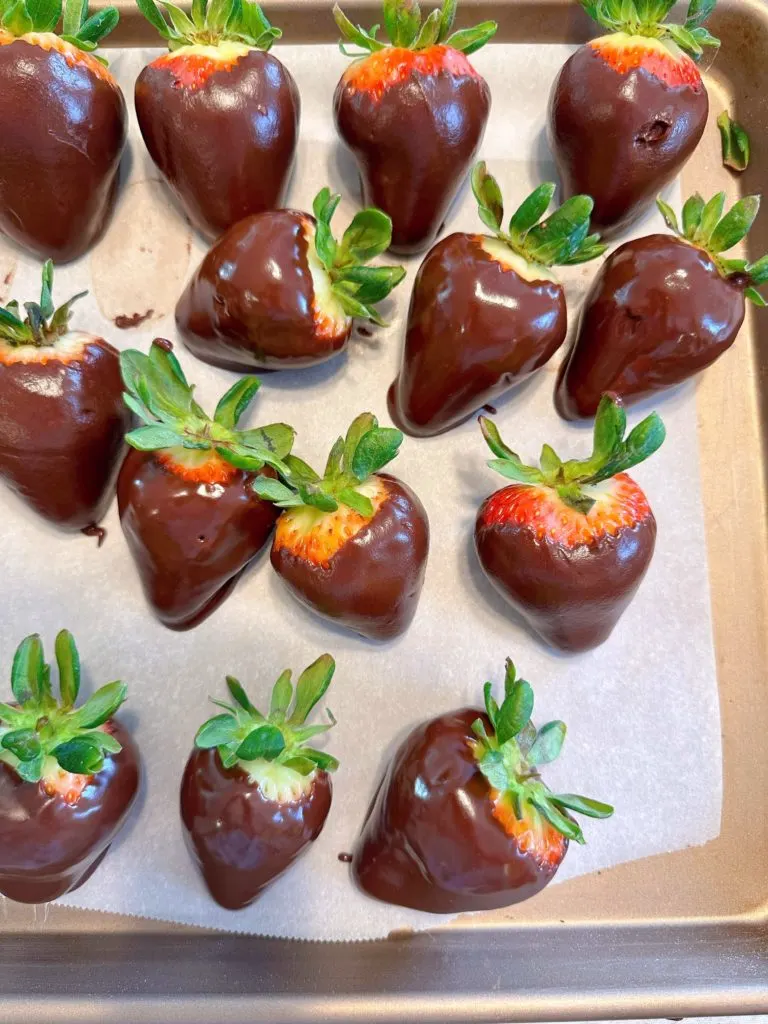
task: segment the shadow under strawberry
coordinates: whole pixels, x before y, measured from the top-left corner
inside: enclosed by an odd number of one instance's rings
[[[607,819],[613,812],[612,806],[582,796],[552,793],[538,774],[540,766],[557,759],[567,731],[563,722],[553,720],[537,730],[531,722],[534,700],[531,685],[518,677],[510,659],[506,664],[504,701],[496,703],[490,681],[484,686],[485,710],[467,708],[441,715],[415,728],[399,748],[379,789],[355,849],[352,870],[356,882],[369,895],[383,901],[432,913],[455,913],[503,908],[534,896],[552,880],[568,850],[569,840],[584,843],[582,831],[571,812]]]
[[[0,475],[15,493],[37,513],[60,529],[98,534],[102,540],[104,531],[97,527],[112,500],[117,473],[126,449],[123,436],[133,422],[130,410],[124,405],[118,351],[102,338],[71,328],[72,304],[87,293],[78,294],[56,309],[52,297],[54,265],[49,260],[43,267],[40,303],[24,303],[25,319],[16,300],[0,308]]]
[[[306,726],[306,719],[327,690],[335,670],[334,659],[326,653],[301,673],[293,691],[290,670],[285,670],[274,685],[268,715],[264,715],[253,706],[237,679],[226,677],[232,704],[215,701],[225,712],[210,719],[199,729],[182,778],[180,803],[186,845],[213,899],[228,910],[239,910],[251,904],[301,857],[322,831],[332,802],[331,773],[339,767],[336,758],[309,745],[308,740],[329,730],[336,723],[329,711],[330,724]]]
[[[201,409],[168,343],[154,341],[148,357],[131,349],[121,355],[126,402],[145,424],[125,437],[132,448],[118,479],[118,503],[122,528],[139,572],[145,595],[157,618],[171,629],[182,630],[194,627],[210,615],[230,593],[242,572],[267,542],[278,514],[272,504],[257,497],[252,486],[254,475],[287,455],[293,443],[294,430],[283,423],[240,431],[238,423],[258,389],[259,381],[253,377],[240,380],[221,398],[212,419]]]
[[[595,259],[605,251],[597,235],[588,234],[592,200],[587,196],[575,196],[542,221],[556,190],[553,183],[542,183],[512,215],[507,231],[503,227],[503,204],[499,186],[482,161],[473,169],[472,184],[482,222],[494,232],[493,236],[455,232],[437,243],[427,255],[416,276],[409,311],[400,370],[388,396],[391,417],[405,432],[419,436],[435,435],[464,421],[482,406],[522,383],[553,356],[567,337],[567,314],[564,290],[551,268],[557,265],[579,264]]]
[[[104,7],[87,18],[87,1],[67,0],[59,36],[54,32],[62,16],[62,0],[18,0],[3,5],[0,39],[0,231],[38,257],[64,263],[84,255],[100,237],[111,214],[116,193],[120,160],[126,140],[127,116],[123,95],[105,60],[92,54],[102,39],[116,27],[119,17],[116,7]]]
[[[23,903],[46,903],[81,886],[97,868],[128,816],[138,793],[141,772],[137,749],[129,733],[112,718],[126,698],[127,687],[119,681],[105,685],[79,707],[75,707],[80,685],[80,661],[74,638],[64,629],[56,637],[56,658],[59,672],[60,700],[51,695],[50,667],[45,663],[42,642],[37,633],[26,638],[17,649],[13,664],[11,683],[16,704],[0,704],[0,894]]]
[[[405,632],[415,615],[424,579],[429,546],[429,527],[426,513],[418,497],[406,484],[380,470],[396,456],[403,434],[391,428],[380,428],[373,414],[363,413],[354,420],[344,438],[339,437],[331,450],[323,477],[294,455],[286,456],[283,467],[276,467],[283,480],[258,477],[254,485],[258,494],[284,510],[278,520],[271,552],[272,565],[293,595],[305,606],[329,620],[375,640],[388,640]]]
[[[196,229],[213,239],[245,217],[281,207],[294,162],[299,128],[300,98],[294,78],[279,60],[267,52],[282,32],[271,26],[258,4],[250,0],[206,4],[206,0],[194,2],[189,16],[177,5],[163,4],[169,23],[153,0],[137,0],[143,16],[167,42],[169,50],[142,70],[135,85],[135,103],[139,126],[148,151]]]

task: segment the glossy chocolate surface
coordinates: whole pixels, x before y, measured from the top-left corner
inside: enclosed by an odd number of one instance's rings
[[[600,270],[585,301],[573,347],[561,367],[556,396],[557,409],[564,418],[594,417],[602,394],[609,391],[621,397],[627,405],[678,384],[710,365],[734,343],[745,317],[744,284],[737,278],[723,279],[708,253],[673,236],[657,234],[628,242],[611,254]]]
[[[539,539],[530,528],[512,523],[503,525],[484,523],[484,506],[480,507],[475,528],[475,544],[480,562],[487,576],[496,589],[547,644],[567,652],[580,652],[594,648],[606,640],[634,596],[649,566],[655,545],[656,523],[652,514],[636,526],[622,529],[615,535],[607,535],[590,544],[580,544],[570,549],[547,538]]]
[[[364,205],[379,207],[391,217],[393,227],[391,251],[405,255],[421,252],[434,242],[450,206],[478,152],[490,111],[491,99],[487,83],[477,75],[457,75],[444,71],[426,75],[413,71],[404,82],[386,88],[380,98],[369,91],[355,89],[348,81],[340,80],[334,97],[334,115],[338,131],[357,161],[363,188]]]
[[[300,103],[297,86],[287,69],[272,55],[253,49],[230,66],[214,72],[195,88],[180,83],[164,58],[143,69],[136,82],[135,101],[139,125],[150,156],[166,178],[194,226],[209,237],[216,237],[245,217],[281,206],[294,160],[298,134]]]
[[[304,232],[308,216],[299,212],[286,210],[247,217],[227,232],[209,251],[179,300],[176,311],[176,323],[187,348],[200,359],[226,369],[250,371],[254,369],[297,368],[325,361],[343,348],[352,327],[341,335],[324,336],[316,327],[313,306],[314,289],[307,258],[307,243]]]
[[[122,93],[111,75],[95,73],[84,61],[69,62],[63,54],[19,39],[0,48],[0,230],[41,259],[53,259],[57,264],[73,260],[87,252],[101,234],[112,211],[117,183],[117,172],[126,137],[126,109]]]
[[[247,774],[241,767],[223,768],[218,752],[213,750],[193,750],[186,765],[181,786],[181,812],[186,845],[214,900],[226,909],[239,910],[254,902],[267,887],[284,873],[320,834],[331,806],[332,792],[331,777],[326,773],[318,770],[310,791],[292,803],[280,803],[266,799],[258,786],[251,783]]]
[[[162,465],[155,453],[130,450],[118,479],[118,504],[123,531],[137,566],[147,601],[161,622],[173,630],[191,629],[210,615],[230,593],[241,573],[267,541],[277,516],[275,508],[255,495],[249,485],[250,477],[238,470],[224,483],[203,483],[184,479]]]
[[[27,903],[41,903],[53,900],[78,887],[93,873],[126,820],[137,794],[140,778],[140,765],[137,749],[129,733],[118,723],[113,721],[108,729],[122,745],[121,753],[105,755],[104,766],[98,774],[92,776],[76,802],[71,804],[58,795],[48,796],[42,783],[26,783],[6,764],[0,762],[0,893],[16,901]]]
[[[59,527],[75,531],[90,527],[103,517],[113,497],[115,481],[125,449],[124,436],[133,419],[122,398],[123,387],[117,351],[104,340],[87,336],[80,355],[75,358],[62,354],[61,359],[47,357],[45,362],[4,362],[0,351],[0,476],[33,510]]]
[[[426,513],[419,499],[409,487],[387,474],[377,474],[386,482],[388,494],[368,524],[342,545],[323,567],[273,544],[271,555],[272,565],[297,599],[305,606],[327,619],[372,639],[385,640],[393,638],[406,630],[414,617],[423,584],[429,547],[429,526]]]
[[[428,721],[411,732],[394,757],[368,816],[354,853],[352,872],[357,882],[368,894],[383,901],[434,913],[454,913],[501,908],[528,899],[545,887],[558,870],[523,853],[494,816],[489,785],[476,764],[470,747],[472,723],[480,717],[489,727],[485,714],[470,707]]]
[[[583,46],[568,60],[556,80],[550,99],[549,126],[550,144],[557,163],[566,198],[582,192],[594,198],[592,229],[607,234],[618,233],[651,205],[660,191],[675,177],[701,140],[708,116],[708,96],[704,87],[670,86],[640,67],[620,75],[590,46]]]
[[[566,338],[567,314],[563,288],[558,284],[544,280],[529,282],[490,256],[481,246],[481,236],[454,233],[437,243],[426,257],[417,274],[412,295],[400,373],[388,394],[392,419],[409,434],[426,436],[439,433],[467,419],[481,406],[518,384],[550,359]]]

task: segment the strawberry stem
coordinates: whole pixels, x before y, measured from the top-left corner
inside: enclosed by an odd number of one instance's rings
[[[137,0],[138,7],[144,17],[167,43],[169,50],[173,51],[189,45],[216,46],[223,42],[241,43],[250,48],[268,51],[276,40],[282,37],[281,30],[271,25],[260,6],[252,0],[193,0],[190,18],[181,7],[165,0],[161,0],[161,7],[153,0]]]
[[[127,688],[122,682],[110,683],[100,688],[80,708],[74,708],[80,685],[80,662],[74,637],[64,629],[56,637],[55,651],[59,675],[60,699],[56,701],[51,690],[50,667],[45,661],[42,641],[38,633],[25,637],[14,655],[11,681],[15,704],[0,704],[0,760],[12,767],[24,781],[37,782],[55,767],[74,774],[92,775],[101,771],[106,753],[118,753],[122,748],[118,741],[101,727],[113,717],[126,698]]]
[[[115,7],[107,7],[88,17],[88,0],[65,0],[61,38],[85,52],[90,52],[96,49],[101,40],[114,30],[119,20],[119,13]],[[62,16],[62,0],[15,0],[0,5],[0,27],[15,37],[19,37],[31,32],[42,33],[54,32]],[[106,63],[101,57],[96,59]]]
[[[662,421],[656,413],[651,414],[634,428],[625,439],[627,424],[626,415],[622,403],[614,395],[604,394],[599,405],[594,424],[593,452],[589,459],[562,461],[549,445],[543,445],[539,467],[525,465],[517,454],[504,443],[495,424],[485,416],[478,417],[483,437],[496,458],[486,464],[503,476],[520,484],[552,487],[564,502],[576,511],[587,515],[596,501],[583,488],[608,480],[646,460],[660,448],[667,435]]]
[[[417,0],[383,0],[383,17],[385,31],[391,46],[416,51],[423,50],[435,45],[444,45],[469,55],[477,51],[493,37],[498,27],[496,21],[487,21],[470,28],[452,32],[456,9],[456,0],[444,0],[441,8],[433,10],[423,22]],[[388,46],[377,38],[380,25],[376,24],[370,30],[354,25],[336,3],[333,9],[334,18],[342,36],[339,46],[345,56],[357,57],[384,49]],[[350,43],[358,47],[360,52],[348,52],[344,43]]]
[[[705,47],[719,48],[721,42],[704,27],[704,23],[714,11],[717,0],[690,0],[686,20],[683,25],[667,22],[666,19],[674,7],[677,0],[579,0],[588,15],[604,28],[613,33],[620,32],[673,42],[696,60],[701,59]]]
[[[566,725],[561,721],[551,721],[537,731],[531,720],[534,704],[533,689],[527,681],[518,677],[513,662],[507,658],[504,685],[504,700],[499,705],[492,695],[493,683],[487,682],[484,687],[485,707],[490,726],[490,732],[481,718],[471,725],[476,738],[472,743],[473,752],[479,768],[492,789],[507,801],[517,819],[524,820],[538,812],[562,835],[579,843],[585,843],[581,829],[567,811],[574,811],[595,818],[611,817],[613,806],[583,796],[552,793],[540,779],[537,767],[555,760],[560,754],[566,735]]]
[[[23,304],[28,316],[22,319],[18,301],[13,300],[4,307],[0,307],[0,338],[14,347],[30,345],[40,347],[54,345],[58,338],[68,333],[72,304],[89,293],[82,292],[75,295],[59,308],[54,307],[52,299],[54,268],[52,261],[48,260],[43,266],[41,296],[39,303],[29,302]]]

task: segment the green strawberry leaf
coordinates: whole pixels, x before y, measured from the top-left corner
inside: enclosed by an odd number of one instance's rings
[[[429,15],[422,25],[413,45],[413,50],[418,50],[425,49],[432,46],[437,43],[440,33],[442,22],[442,13],[440,9],[435,9]]]
[[[81,669],[78,651],[72,634],[65,630],[61,630],[55,639],[55,652],[59,676],[59,683],[62,702],[65,707],[73,706],[79,694]]]
[[[352,475],[352,470],[354,455],[361,438],[370,431],[378,427],[378,421],[371,413],[365,412],[355,418],[348,429],[345,438],[342,465],[343,471]]]
[[[33,634],[24,639],[16,650],[13,661],[11,679],[12,691],[19,704],[23,704],[30,700],[41,700],[45,670],[45,665],[41,637],[37,634]]]
[[[42,750],[37,757],[29,761],[21,761],[15,768],[16,772],[23,781],[35,783],[41,779],[45,761],[45,756]]]
[[[533,690],[525,680],[518,680],[510,693],[502,703],[497,716],[496,732],[499,743],[503,744],[512,739],[527,725],[532,715],[534,700]]]
[[[62,0],[26,0],[26,9],[36,32],[43,33],[52,32],[58,24],[62,14]],[[48,316],[52,315],[52,312]]]
[[[245,761],[252,761],[258,759],[273,761],[281,754],[285,747],[285,740],[281,731],[276,725],[266,724],[257,727],[251,731],[239,745],[236,752],[238,759]]]
[[[299,726],[304,723],[312,710],[325,694],[332,680],[335,670],[335,663],[330,654],[323,654],[302,672],[296,684],[296,697],[294,707],[289,719],[289,724]]]
[[[371,500],[352,488],[346,488],[338,492],[338,498],[339,502],[351,508],[367,519],[373,515],[374,509]]]
[[[284,721],[286,713],[290,705],[293,694],[293,688],[291,680],[292,676],[291,670],[287,669],[278,677],[272,691],[269,715],[270,721]]]
[[[65,0],[63,14],[62,35],[77,36],[87,16],[88,4],[88,0]]]
[[[768,307],[768,304],[757,289],[753,287],[748,287],[744,293],[745,297],[758,308],[764,308]]]
[[[222,714],[213,717],[203,724],[198,731],[195,738],[195,746],[200,749],[210,749],[224,745],[231,742],[236,738],[238,729],[238,721],[230,714]]]
[[[111,719],[125,700],[127,695],[127,687],[122,682],[117,681],[101,686],[73,715],[72,722],[79,728],[96,728]]]
[[[306,747],[302,748],[304,756],[313,761],[316,767],[322,771],[327,772],[334,772],[339,766],[339,761],[334,757],[326,752],[313,749],[313,748]]]
[[[546,764],[556,760],[560,753],[566,736],[566,725],[561,721],[552,721],[543,726],[539,731],[527,754],[527,760],[534,765]]]
[[[357,213],[344,233],[335,258],[334,267],[343,268],[352,264],[366,263],[386,250],[391,243],[392,225],[390,216],[375,208],[368,208]]]
[[[705,247],[708,247],[711,235],[723,215],[725,205],[726,197],[724,192],[720,192],[707,202],[702,213],[700,228],[695,241]]]
[[[230,429],[235,429],[241,417],[249,406],[260,386],[260,380],[255,377],[244,377],[238,381],[222,396],[217,405],[214,415],[214,421]]]
[[[550,794],[549,800],[559,806],[593,818],[604,819],[613,815],[614,809],[611,805],[597,801],[593,799],[573,794]]]
[[[695,192],[685,203],[682,211],[683,233],[687,239],[692,240],[696,235],[700,228],[703,213],[705,204],[701,195]]]
[[[584,843],[583,833],[579,825],[561,812],[557,808],[548,798],[546,792],[533,791],[529,797],[530,801],[551,825],[567,838],[580,844]]]
[[[234,701],[252,717],[258,720],[263,720],[263,716],[257,710],[248,698],[244,689],[238,680],[231,676],[227,676],[226,681],[228,689]]]
[[[756,195],[750,195],[738,201],[731,209],[717,224],[709,237],[708,248],[710,252],[719,253],[729,250],[739,243],[748,233],[757,216],[760,206],[760,197]]]
[[[98,744],[87,736],[79,736],[65,742],[56,747],[52,752],[62,769],[74,774],[91,775],[100,771],[103,766],[103,754]]]
[[[513,215],[509,223],[509,235],[523,242],[527,234],[542,218],[551,204],[557,187],[554,183],[548,182],[540,185],[526,198]]]
[[[407,48],[412,46],[418,36],[421,19],[420,9],[416,0],[384,0],[383,9],[384,27],[393,45]]]
[[[483,160],[474,165],[471,176],[471,185],[474,196],[478,204],[479,215],[484,224],[495,233],[500,232],[504,213],[502,195],[496,179],[487,170],[487,166]]]
[[[342,283],[354,286],[353,299],[366,306],[378,303],[388,296],[391,292],[406,276],[406,269],[400,266],[375,267],[355,266],[339,271],[338,280]]]
[[[42,749],[37,732],[33,729],[28,728],[15,730],[5,733],[0,740],[0,746],[14,754],[21,761],[33,761],[40,757]]]
[[[351,467],[352,473],[358,481],[363,482],[381,469],[396,457],[403,440],[403,433],[393,428],[377,428],[369,431],[361,437],[354,454]]]
[[[680,231],[677,216],[673,209],[659,196],[656,201],[657,206],[669,228],[676,233]]]
[[[185,438],[169,427],[157,426],[142,426],[126,434],[125,441],[132,447],[141,451],[152,451],[184,445]]]
[[[468,56],[478,51],[494,36],[498,28],[497,22],[489,20],[481,23],[476,26],[455,32],[445,40],[445,45],[450,46]]]
[[[97,12],[86,20],[77,34],[77,39],[80,46],[90,43],[96,45],[116,28],[119,21],[119,11],[113,7],[108,7]]]
[[[438,35],[438,42],[443,42],[449,35],[454,23],[457,6],[457,0],[442,0],[440,28]]]

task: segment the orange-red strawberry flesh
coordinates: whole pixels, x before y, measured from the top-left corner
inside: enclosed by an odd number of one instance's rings
[[[544,819],[536,809],[526,804],[521,820],[516,816],[510,797],[506,794],[491,789],[491,797],[493,802],[492,813],[507,834],[514,839],[521,852],[530,856],[542,867],[556,868],[561,862],[565,854],[566,846],[565,837]]]
[[[694,61],[684,53],[674,54],[656,41],[646,40],[642,37],[631,37],[632,45],[625,45],[623,41],[610,36],[595,40],[588,44],[619,74],[627,74],[638,68],[645,70],[671,87],[689,86],[699,90],[702,86],[701,75]]]
[[[463,53],[446,45],[436,45],[423,50],[417,51],[399,47],[390,47],[373,53],[362,61],[352,64],[344,74],[343,81],[355,90],[369,93],[373,99],[380,99],[386,90],[405,81],[414,74],[428,77],[443,73],[459,77],[481,78]]]
[[[214,72],[231,70],[241,58],[241,54],[218,58],[200,54],[189,53],[185,54],[169,53],[161,56],[152,63],[153,67],[167,69],[174,76],[174,88],[185,88],[193,91],[202,87]]]

